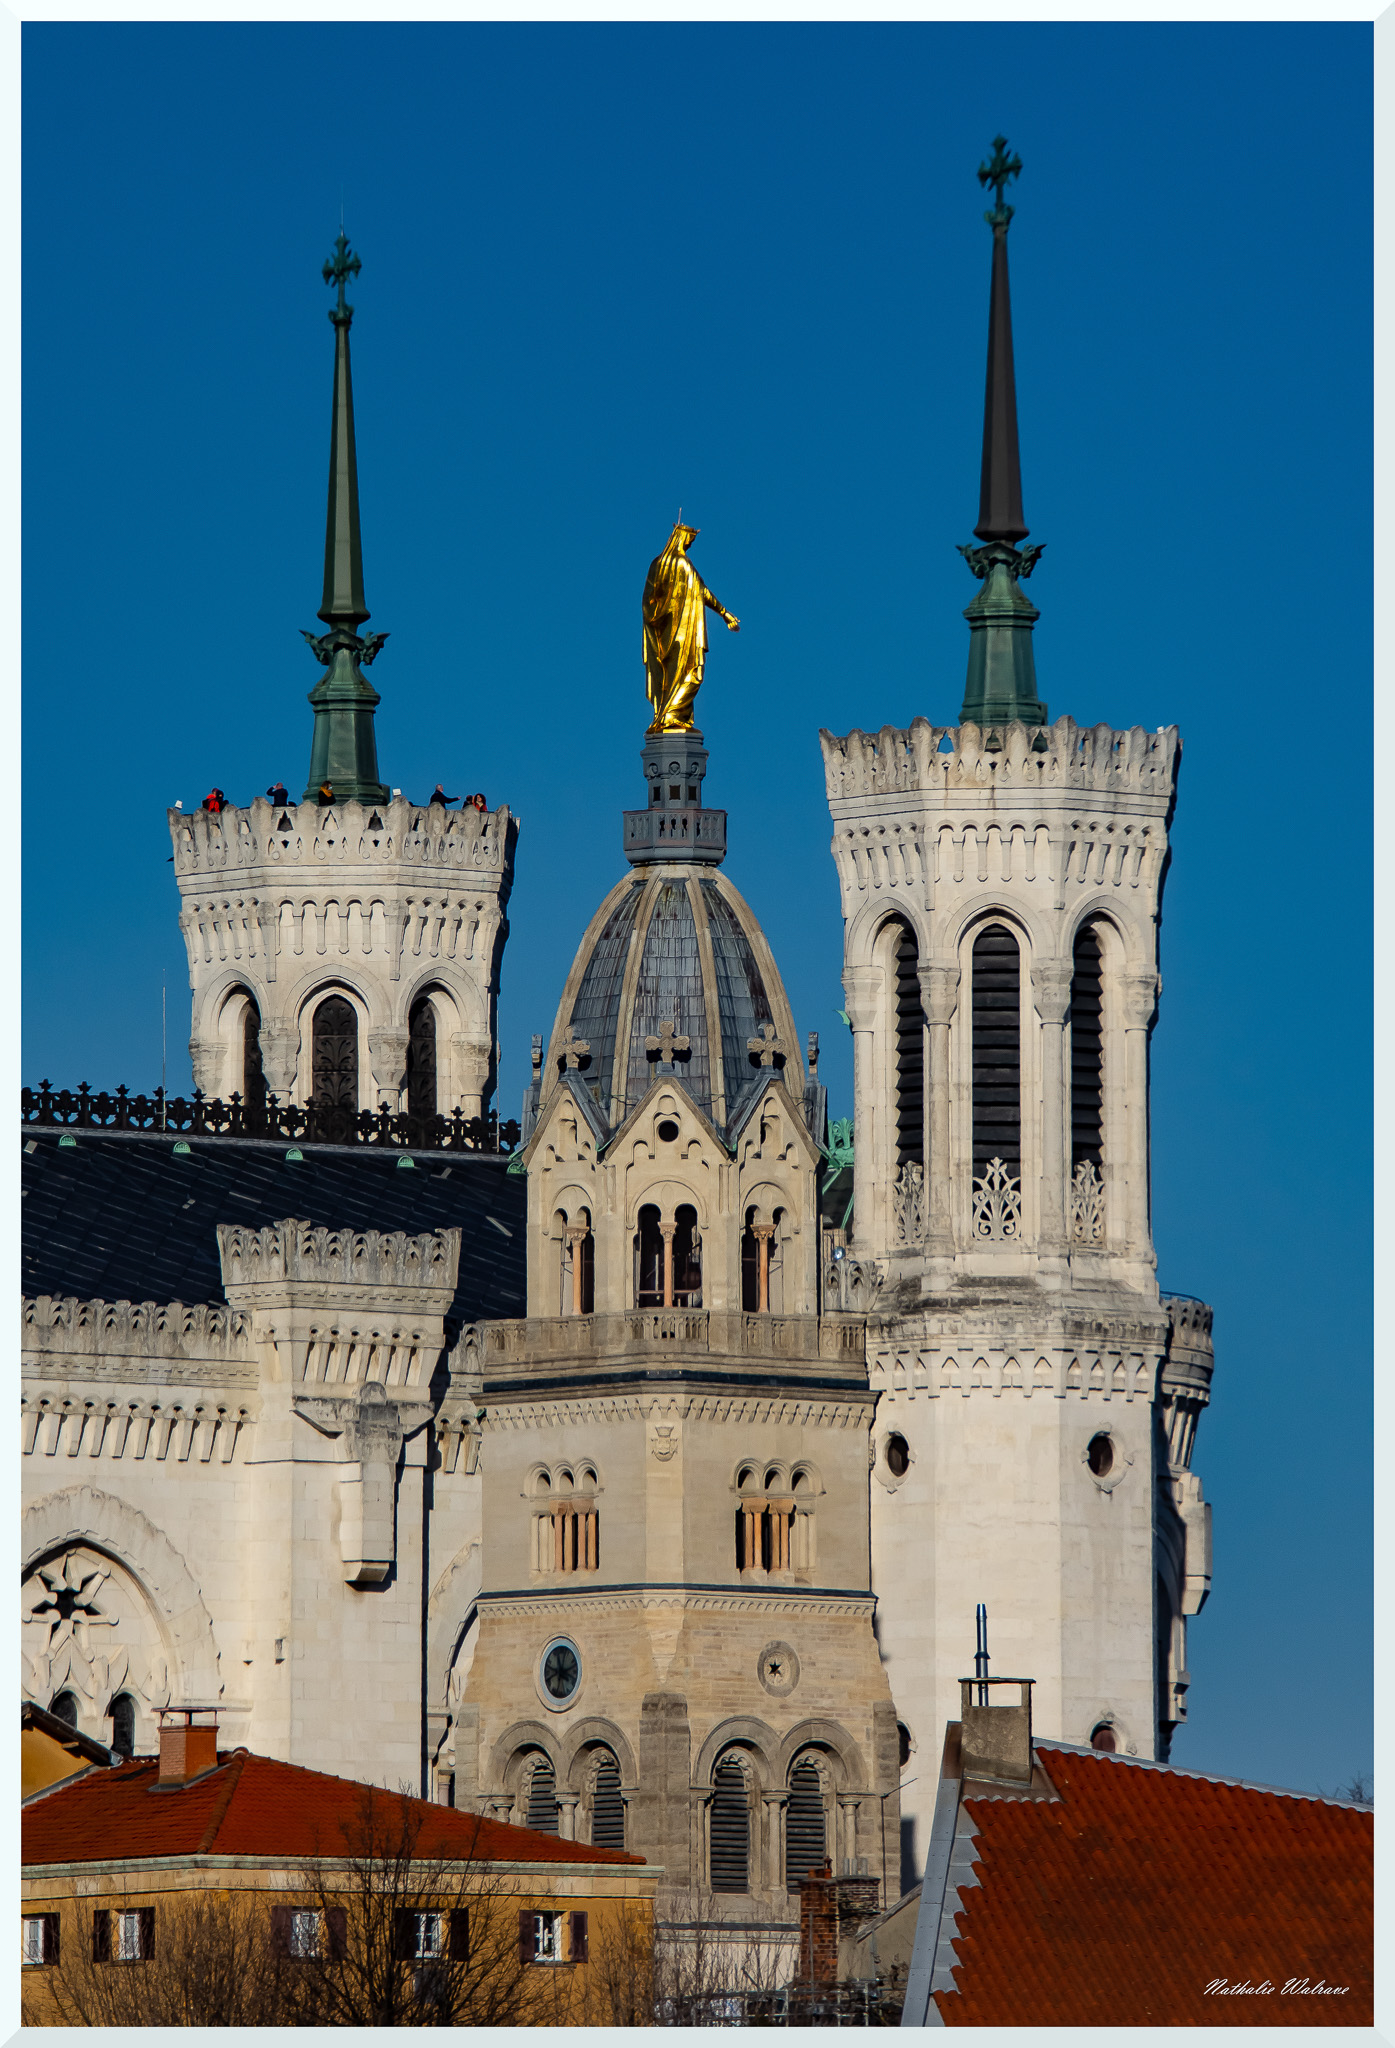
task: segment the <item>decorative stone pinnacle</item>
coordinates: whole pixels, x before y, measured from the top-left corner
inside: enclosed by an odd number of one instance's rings
[[[361,260],[357,254],[351,251],[341,225],[333,252],[323,265],[322,274],[326,284],[338,284],[337,306],[330,310],[329,318],[337,326],[350,326],[354,309],[345,302],[345,282],[350,275],[357,276],[361,269]]]
[[[656,1058],[666,1065],[672,1065],[675,1053],[686,1054],[691,1050],[689,1036],[676,1034],[676,1021],[666,1021],[659,1025],[657,1036],[647,1036],[645,1042],[646,1052],[652,1058]]]
[[[771,1022],[761,1026],[760,1035],[749,1040],[747,1048],[749,1054],[756,1058],[762,1067],[773,1066],[777,1058],[784,1061],[789,1049]]]
[[[1006,137],[999,135],[994,138],[993,155],[988,163],[980,166],[978,176],[980,184],[994,187],[996,204],[993,210],[985,215],[985,221],[997,230],[1006,231],[1016,209],[1005,203],[1004,192],[1007,182],[1018,177],[1022,169],[1021,159],[1015,153],[1008,157]]]
[[[577,1070],[589,1057],[591,1048],[589,1042],[577,1039],[569,1024],[566,1036],[559,1044],[559,1052],[563,1070]]]

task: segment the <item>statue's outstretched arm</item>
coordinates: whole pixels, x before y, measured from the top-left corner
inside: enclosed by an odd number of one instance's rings
[[[714,610],[726,623],[731,630],[739,630],[739,621],[731,615],[703,582],[701,586],[704,602],[706,606]]]

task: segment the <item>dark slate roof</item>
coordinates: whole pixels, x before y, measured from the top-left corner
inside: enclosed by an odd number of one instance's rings
[[[459,1284],[450,1317],[457,1322],[525,1314],[526,1179],[507,1175],[508,1156],[421,1157],[410,1171],[376,1150],[304,1146],[301,1162],[286,1161],[287,1145],[227,1138],[193,1138],[188,1154],[175,1154],[173,1139],[157,1132],[112,1134],[78,1130],[73,1147],[60,1147],[58,1130],[27,1126],[22,1129],[22,1287],[25,1294],[194,1304],[223,1301],[216,1224],[239,1223],[261,1228],[290,1216],[333,1228],[420,1233],[459,1225],[462,1231]]]

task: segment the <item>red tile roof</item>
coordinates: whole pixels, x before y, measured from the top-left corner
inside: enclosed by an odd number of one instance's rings
[[[973,1866],[980,1885],[960,1891],[953,1990],[933,1994],[946,2025],[1373,2025],[1373,1813],[1319,1799],[1278,1793],[1038,1744],[1037,1753],[1060,1800],[965,1796],[958,1828],[974,1833]],[[1284,1984],[1301,1979],[1347,1988],[1344,1995],[1301,1995]],[[1256,1988],[1233,1996],[1206,1989],[1217,1980]]]
[[[22,1809],[22,1863],[27,1869],[48,1864],[177,1857],[192,1854],[298,1858],[355,1854],[352,1839],[366,1788],[363,1784],[238,1750],[220,1752],[218,1769],[178,1790],[157,1790],[158,1765],[154,1758],[139,1758],[112,1769],[97,1769],[36,1799]],[[645,1859],[378,1789],[374,1801],[383,1802],[393,1829],[403,1808],[420,1820],[416,1855],[424,1859],[466,1859],[516,1863],[640,1865]]]

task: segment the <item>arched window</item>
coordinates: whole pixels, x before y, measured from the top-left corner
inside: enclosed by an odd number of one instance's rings
[[[902,924],[897,935],[894,959],[895,985],[895,1021],[894,1120],[897,1167],[910,1163],[924,1166],[924,1018],[918,970],[918,948],[914,932]]]
[[[659,1209],[647,1203],[639,1211],[636,1238],[636,1305],[641,1308],[664,1306],[664,1244],[660,1226]]]
[[[312,1095],[320,1113],[324,1135],[349,1134],[359,1106],[358,1020],[352,1005],[340,994],[326,997],[315,1010],[312,1029]]]
[[[621,1850],[625,1848],[625,1813],[618,1762],[612,1752],[603,1749],[598,1755],[591,1787],[591,1842],[593,1846]]]
[[[555,1771],[549,1758],[541,1756],[533,1764],[529,1781],[525,1820],[525,1826],[553,1834],[559,1833],[559,1808],[556,1796]]]
[[[986,1175],[994,1158],[1001,1160],[1006,1173],[1017,1181],[1021,1171],[1020,964],[1018,942],[1013,933],[1002,925],[989,925],[977,934],[972,951],[972,1107],[973,1173],[976,1179]]]
[[[817,1764],[806,1756],[796,1763],[790,1774],[786,1812],[786,1886],[793,1889],[812,1871],[821,1870],[827,1858],[825,1811],[822,1779]]]
[[[599,1512],[595,1501],[596,1475],[588,1466],[575,1475],[563,1468],[551,1475],[539,1474],[533,1484],[534,1495],[544,1504],[533,1515],[533,1569],[540,1572],[565,1573],[599,1570]]]
[[[78,1723],[78,1702],[76,1697],[71,1691],[61,1691],[51,1702],[49,1710],[52,1715],[76,1730]]]
[[[701,1258],[701,1237],[695,1208],[687,1204],[677,1207],[673,1243],[673,1275],[670,1305],[687,1308],[700,1308],[702,1303]]]
[[[742,1497],[736,1512],[736,1566],[738,1570],[787,1571],[791,1566],[795,1500],[783,1492],[778,1474],[770,1473],[763,1490],[742,1490]]]
[[[1103,1004],[1101,948],[1097,930],[1088,926],[1078,932],[1074,943],[1070,1014],[1071,1145],[1071,1238],[1088,1244],[1104,1240],[1103,1189]]]
[[[242,1027],[241,1092],[245,1127],[255,1130],[265,1125],[266,1091],[260,1044],[260,1014],[257,1004],[249,997],[243,1010]]]
[[[134,1754],[135,1742],[136,1708],[134,1699],[128,1694],[122,1693],[113,1698],[109,1711],[112,1727],[111,1749],[119,1756],[129,1757]]]
[[[750,1811],[746,1772],[741,1762],[730,1753],[718,1765],[714,1773],[710,1818],[710,1882],[713,1892],[744,1893],[749,1891]]]
[[[437,1116],[437,1040],[435,1008],[429,996],[421,996],[413,1003],[409,1016],[409,1034],[406,1069],[408,1115],[420,1127]]]
[[[760,1249],[753,1227],[755,1209],[748,1209],[741,1240],[741,1273],[742,1307],[744,1312],[755,1313],[759,1307]]]
[[[589,1212],[579,1207],[574,1218],[559,1210],[554,1217],[554,1230],[560,1245],[560,1311],[561,1315],[590,1314],[594,1312],[595,1270],[595,1245]]]

